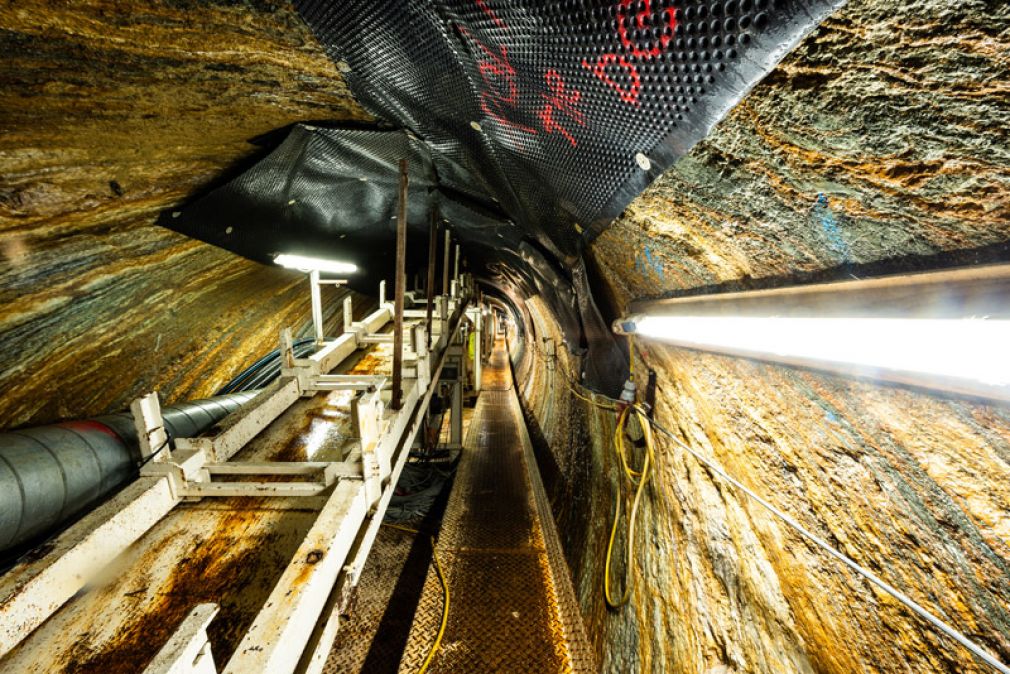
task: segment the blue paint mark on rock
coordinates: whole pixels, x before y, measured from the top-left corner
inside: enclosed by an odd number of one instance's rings
[[[830,207],[827,195],[818,193],[813,209],[813,217],[824,233],[832,250],[846,259],[849,255],[849,247],[844,239],[836,217]]]
[[[643,274],[653,274],[657,276],[662,280],[665,280],[665,274],[662,263],[658,258],[654,256],[650,245],[646,245],[643,252],[644,256],[642,255],[636,256],[636,270]]]

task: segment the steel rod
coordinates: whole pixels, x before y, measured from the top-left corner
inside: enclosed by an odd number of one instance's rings
[[[460,255],[460,245],[456,243],[455,248],[454,267],[453,276],[453,280],[458,282],[459,277]]]
[[[397,219],[396,252],[396,270],[394,296],[394,334],[391,408],[398,411],[402,406],[403,326],[404,297],[406,280],[405,268],[408,184],[408,164],[406,159],[400,159],[399,206]]]
[[[450,257],[451,237],[449,229],[447,227],[444,234],[443,254],[442,295],[448,296],[449,292],[449,279]]]
[[[310,282],[311,304],[315,341],[317,345],[322,345],[324,341],[324,332],[322,308],[321,301],[320,274],[318,270],[312,270],[310,273]]]
[[[431,349],[432,341],[433,325],[432,320],[434,299],[435,269],[437,258],[437,245],[438,211],[437,203],[432,203],[431,210],[431,220],[429,230],[429,248],[426,290],[426,296],[427,300],[426,309],[427,343],[427,348]]]

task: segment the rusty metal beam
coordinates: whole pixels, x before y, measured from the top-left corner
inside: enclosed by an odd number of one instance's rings
[[[403,401],[403,325],[404,297],[406,280],[405,271],[408,183],[409,183],[407,159],[400,159],[399,204],[397,223],[394,313],[394,341],[391,408],[395,410],[401,409]]]
[[[443,255],[442,284],[442,295],[448,296],[450,288],[449,284],[450,250],[451,241],[449,229],[447,227],[444,234]]]
[[[426,288],[426,318],[428,349],[431,349],[432,339],[432,317],[434,301],[435,266],[436,266],[437,250],[438,211],[437,202],[433,202],[431,208],[431,219],[429,229],[429,247]]]

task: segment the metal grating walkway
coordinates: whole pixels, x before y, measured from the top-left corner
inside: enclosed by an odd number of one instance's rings
[[[483,386],[438,539],[438,554],[451,592],[450,611],[445,636],[429,671],[433,673],[488,672],[595,672],[591,647],[587,638],[532,449],[512,383],[505,348],[500,341],[484,373]],[[432,567],[428,574],[400,666],[400,672],[417,672],[438,631],[442,608],[442,589]]]

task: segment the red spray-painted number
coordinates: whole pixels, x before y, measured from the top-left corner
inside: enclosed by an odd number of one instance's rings
[[[621,0],[618,6],[617,17],[617,30],[622,46],[631,58],[617,53],[603,53],[594,64],[583,58],[582,65],[618,94],[622,101],[638,107],[641,87],[641,78],[637,64],[630,59],[638,60],[658,57],[668,46],[677,24],[675,8],[666,8],[656,14],[652,11],[651,0],[640,0],[642,10],[631,15],[632,6],[637,0]],[[615,68],[626,74],[626,83],[622,83],[608,73],[608,68]],[[661,30],[657,40],[652,38],[652,31],[657,27]],[[638,32],[634,40],[628,26],[633,31]]]
[[[582,65],[588,69],[600,80],[615,91],[624,102],[637,106],[641,85],[641,79],[637,67],[620,54],[608,53],[600,56],[595,64],[590,64],[586,59],[582,59]],[[608,75],[607,67],[615,64],[628,75],[626,87]]]
[[[618,33],[622,44],[635,58],[645,58],[658,56],[670,44],[676,24],[675,8],[667,8],[659,12],[658,16],[653,13],[651,6],[651,0],[642,0],[642,11],[632,15],[628,15],[634,0],[621,0],[618,8],[617,25]],[[648,34],[654,28],[658,27],[661,33],[656,44],[650,39],[634,41],[629,37],[628,25],[631,18],[634,30],[638,30]]]

